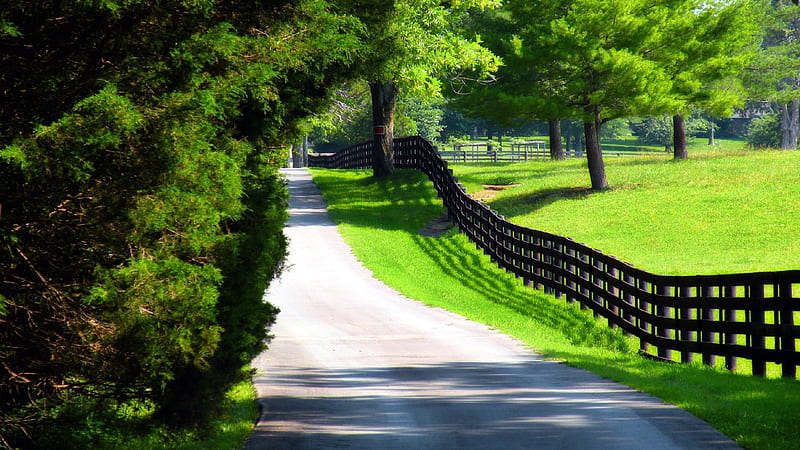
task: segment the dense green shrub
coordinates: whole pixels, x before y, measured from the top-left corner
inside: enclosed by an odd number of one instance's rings
[[[781,119],[778,114],[770,114],[752,120],[747,130],[747,141],[750,146],[756,148],[780,148],[782,138]]]
[[[1,2],[0,15],[0,202],[0,445],[53,445],[48,436],[67,446],[72,436],[88,443],[106,427],[89,421],[119,416],[114,408],[146,405],[167,423],[203,420],[231,384],[247,375],[241,368],[263,349],[266,332],[277,311],[262,299],[265,287],[281,267],[286,244],[283,234],[286,191],[277,169],[286,157],[283,144],[291,140],[298,123],[318,108],[338,82],[348,76],[361,29],[358,20],[336,13],[325,0],[242,1],[180,0]],[[79,412],[98,409],[110,411],[89,417]]]

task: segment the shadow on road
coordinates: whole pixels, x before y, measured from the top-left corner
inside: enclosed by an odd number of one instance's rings
[[[567,371],[558,363],[533,358],[529,361],[504,363],[478,363],[472,362],[350,369],[297,368],[276,366],[270,378],[275,395],[265,399],[270,429],[255,430],[260,447],[250,446],[245,448],[562,448],[587,448],[586,435],[593,436],[589,448],[689,448],[680,442],[691,443],[692,448],[723,448],[731,443],[710,428],[692,426],[696,420],[683,411],[664,405],[658,400],[576,369]],[[301,396],[282,394],[296,389],[312,394]]]

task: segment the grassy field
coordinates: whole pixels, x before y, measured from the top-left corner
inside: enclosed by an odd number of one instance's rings
[[[760,151],[706,151],[676,163],[665,157],[641,158],[606,158],[607,176],[612,189],[601,193],[590,192],[588,174],[584,160],[559,162],[540,161],[521,164],[491,165],[452,165],[455,175],[472,191],[479,190],[482,184],[520,184],[520,186],[500,192],[490,203],[494,209],[516,223],[570,237],[650,272],[665,274],[707,274],[783,270],[800,268],[800,200],[800,152]]]
[[[368,171],[337,171],[313,170],[315,180],[323,190],[331,215],[354,252],[377,276],[406,295],[434,306],[446,308],[516,337],[547,356],[595,372],[661,398],[701,417],[745,447],[758,449],[795,448],[800,440],[800,382],[793,380],[761,379],[697,365],[674,365],[645,360],[637,356],[635,342],[608,328],[585,311],[523,286],[520,281],[499,270],[462,235],[452,231],[439,238],[420,237],[418,233],[427,221],[442,213],[441,204],[427,179],[415,172],[399,171],[391,180],[375,181]],[[709,152],[688,162],[672,163],[663,158],[608,160],[609,181],[619,189],[598,195],[581,191],[589,182],[582,162],[574,161],[493,167],[453,166],[468,186],[477,191],[482,183],[495,184],[499,177],[523,184],[499,196],[495,202],[504,208],[506,216],[518,221],[561,203],[574,204],[632,191],[650,196],[666,183],[658,178],[694,165],[728,169],[708,173],[746,172],[753,162],[742,154],[723,156]],[[779,165],[796,164],[799,160],[780,153],[748,155],[762,161],[785,158]],[[634,262],[644,266],[649,247],[641,245]],[[539,202],[528,201],[527,209],[511,210],[527,196],[542,197]],[[686,199],[675,199],[670,210],[684,213]],[[588,223],[601,219],[608,206],[595,209]],[[703,272],[729,271],[698,263]],[[641,171],[650,182],[628,180]],[[689,197],[699,197],[704,190],[686,191]],[[747,167],[736,169],[737,160]],[[711,174],[701,180],[710,184]],[[683,272],[656,265],[666,271]],[[757,171],[752,178],[763,178]],[[648,184],[647,189],[634,184]]]

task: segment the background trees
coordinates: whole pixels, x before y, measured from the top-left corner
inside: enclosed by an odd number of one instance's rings
[[[509,58],[505,59],[513,79],[524,73],[526,78],[514,84],[514,90],[505,95],[512,97],[512,111],[544,111],[547,119],[576,118],[583,122],[591,185],[594,190],[608,187],[597,130],[606,122],[623,116],[655,114],[676,108],[679,103],[671,92],[672,82],[666,70],[655,58],[654,50],[662,45],[674,2],[666,1],[657,2],[630,0],[564,2],[560,0],[532,3],[521,1],[510,1],[507,6],[516,30],[508,39]],[[526,66],[528,70],[515,70]]]
[[[162,0],[0,3],[0,203],[0,443],[10,446],[51,445],[70,447],[70,433],[48,434],[47,420],[103,421],[103,415],[122,404],[155,409],[163,420],[174,423],[201,420],[232,382],[248,374],[241,369],[264,347],[265,331],[277,312],[261,299],[265,286],[280,268],[284,253],[285,188],[276,170],[287,155],[279,147],[291,138],[298,122],[323,105],[333,88],[347,78],[362,44],[363,24],[324,0],[246,1],[231,2]]]
[[[761,48],[746,74],[745,80],[750,90],[751,98],[768,101],[775,104],[779,113],[782,134],[780,147],[784,149],[796,149],[798,136],[800,132],[800,77],[797,63],[800,53],[800,9],[795,5],[777,0],[772,0],[763,3],[766,14]]]
[[[664,0],[655,3],[631,0],[565,2],[560,0],[541,2],[510,1],[501,9],[476,22],[475,26],[484,35],[493,34],[488,47],[503,58],[504,64],[497,75],[497,84],[476,88],[474,98],[465,97],[456,104],[469,114],[478,115],[483,108],[488,116],[503,116],[507,122],[522,117],[551,121],[552,135],[560,130],[555,121],[564,118],[580,119],[583,123],[591,183],[594,190],[607,187],[598,135],[601,126],[613,119],[635,115],[674,114],[676,158],[686,157],[684,117],[693,107],[701,106],[717,113],[729,113],[740,92],[732,77],[739,72],[747,58],[746,46],[752,41],[756,23],[750,13],[753,2],[702,3],[690,0]],[[551,139],[552,149],[560,145],[560,138]]]

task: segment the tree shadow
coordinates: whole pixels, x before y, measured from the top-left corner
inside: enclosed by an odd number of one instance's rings
[[[453,362],[355,368],[323,368],[275,366],[266,377],[256,377],[255,384],[266,383],[273,393],[262,399],[263,421],[246,445],[245,449],[268,448],[452,448],[469,449],[588,448],[629,449],[675,445],[679,448],[724,448],[732,445],[725,437],[680,409],[665,405],[660,400],[584,371],[553,362],[532,359],[506,362]]]
[[[554,203],[564,200],[585,199],[597,192],[588,187],[568,187],[564,188],[542,189],[533,192],[514,194],[512,190],[501,197],[497,198],[490,202],[491,207],[499,212],[506,210],[518,210],[521,208],[528,212],[536,211]]]
[[[617,351],[631,351],[630,342],[617,330],[610,329],[593,317],[590,311],[581,309],[577,304],[571,304],[539,291],[523,286],[521,281],[494,265],[489,258],[480,254],[479,250],[463,252],[463,241],[466,237],[449,234],[438,238],[413,237],[414,242],[441,271],[444,275],[453,279],[454,284],[470,290],[493,305],[507,309],[522,317],[526,317],[554,330],[561,330],[568,341],[575,345],[605,348]]]

